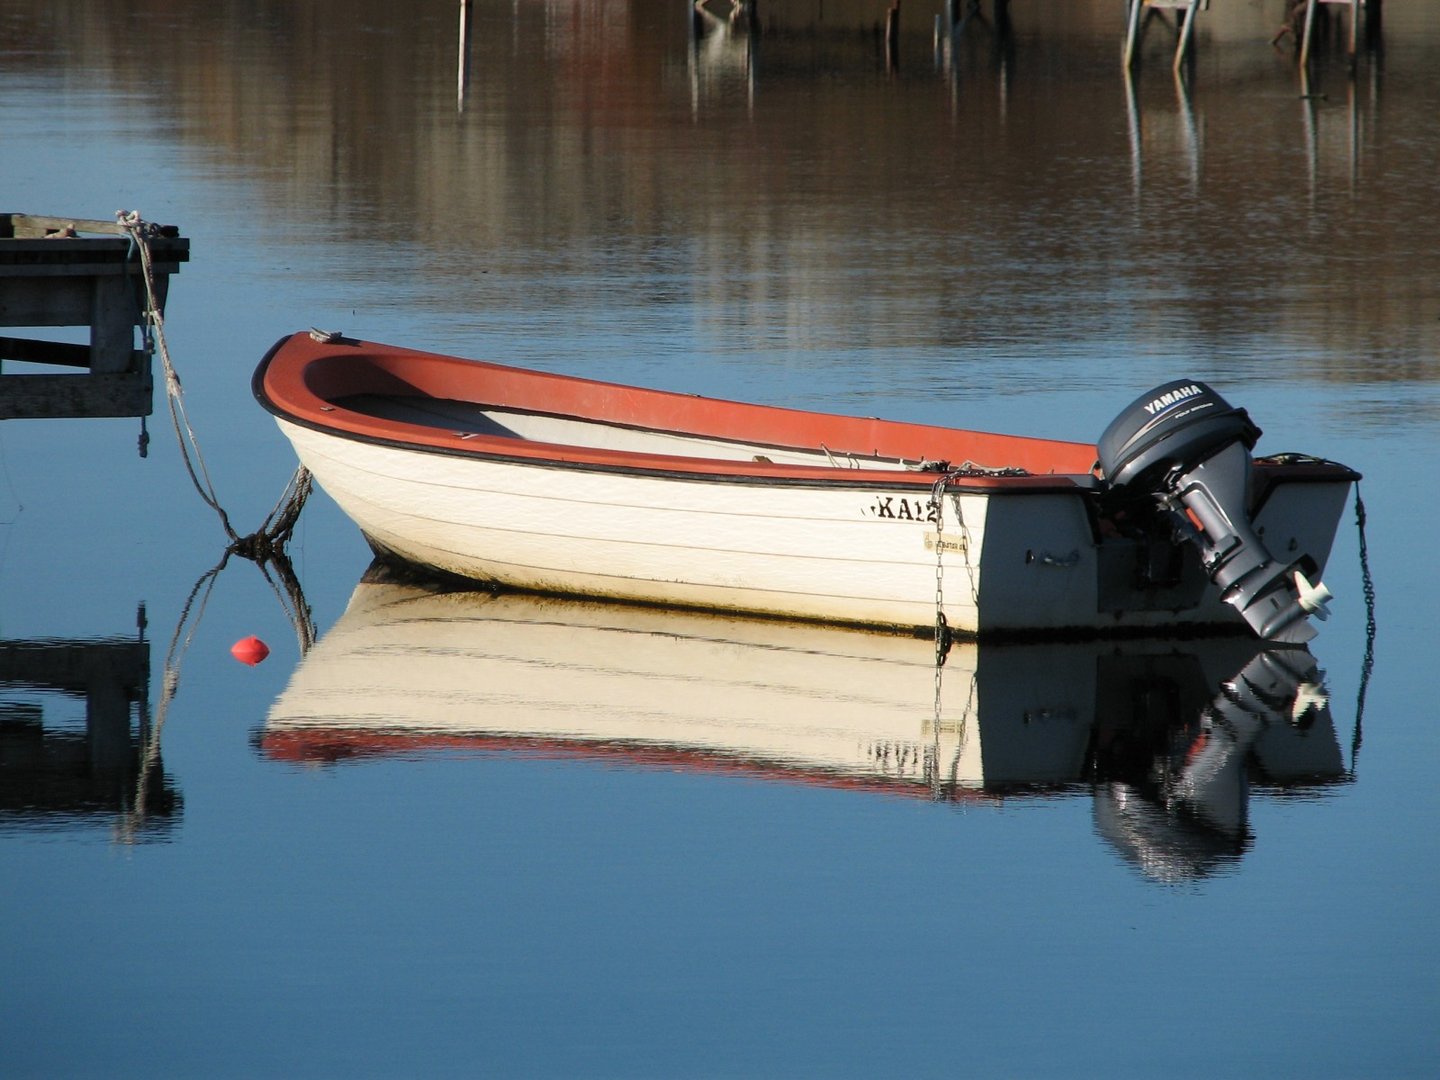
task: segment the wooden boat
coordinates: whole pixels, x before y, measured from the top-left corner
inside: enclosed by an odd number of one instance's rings
[[[938,676],[929,642],[838,627],[478,590],[440,592],[383,579],[362,580],[341,617],[300,662],[257,736],[259,751],[269,760],[322,765],[446,755],[502,755],[681,772],[949,802],[983,803],[1059,791],[1093,798],[1097,830],[1152,866],[1186,863],[1197,851],[1233,854],[1247,843],[1248,802],[1255,792],[1318,789],[1346,778],[1338,740],[1314,657],[1304,648],[1270,648],[1251,636],[954,644]]]
[[[898,629],[984,634],[1131,631],[1248,624],[1263,638],[1301,642],[1328,594],[1319,582],[1355,472],[1330,462],[1292,456],[1252,462],[1248,451],[1259,431],[1204,385],[1182,380],[1135,402],[1100,440],[1098,453],[1109,475],[1097,472],[1097,445],[798,411],[625,386],[302,332],[278,341],[254,373],[254,390],[318,483],[358,525],[376,553],[433,571],[525,590]]]

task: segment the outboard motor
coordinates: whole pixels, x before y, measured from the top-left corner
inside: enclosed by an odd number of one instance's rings
[[[1331,595],[1322,583],[1311,584],[1298,565],[1277,560],[1258,537],[1249,518],[1251,451],[1261,433],[1243,409],[1233,408],[1202,381],[1180,380],[1163,385],[1138,398],[1111,423],[1098,442],[1099,464],[1110,487],[1136,495],[1150,495],[1180,536],[1198,546],[1203,568],[1225,601],[1236,608],[1261,638],[1292,643],[1305,642],[1316,634],[1306,617],[1328,618],[1326,604]]]

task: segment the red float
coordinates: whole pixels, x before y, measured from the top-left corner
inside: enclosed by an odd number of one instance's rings
[[[239,661],[248,665],[253,666],[260,663],[269,655],[270,651],[267,645],[257,637],[251,635],[236,642],[231,649],[232,655]]]

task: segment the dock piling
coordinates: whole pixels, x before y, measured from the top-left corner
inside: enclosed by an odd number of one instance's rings
[[[1159,9],[1174,10],[1177,21],[1178,39],[1172,69],[1178,73],[1191,49],[1196,17],[1199,11],[1208,9],[1210,0],[1128,0],[1126,37],[1123,53],[1123,65],[1127,71],[1132,69],[1135,61],[1138,44],[1148,20]]]
[[[1306,8],[1301,41],[1299,63],[1302,68],[1308,64],[1313,27],[1318,6],[1321,4],[1342,5],[1348,8],[1347,60],[1353,71],[1356,62],[1359,13],[1361,7],[1365,6],[1365,0],[1306,0]]]

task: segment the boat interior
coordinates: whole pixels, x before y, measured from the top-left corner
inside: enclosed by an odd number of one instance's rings
[[[490,407],[454,399],[374,394],[356,394],[335,398],[336,407],[375,418],[451,431],[460,439],[482,436],[617,451],[734,461],[765,462],[802,466],[905,471],[936,471],[935,463],[821,447],[799,448],[637,427],[588,419],[548,415],[525,410]]]
[[[1071,479],[1087,477],[1095,458],[1095,445],[774,407],[611,383],[346,339],[329,340],[297,333],[277,343],[257,373],[256,393],[268,409],[320,428],[441,448],[451,439],[472,439],[477,450],[511,440],[530,446],[521,455],[535,457],[540,449],[572,448],[587,456],[644,455],[720,463],[728,473],[748,464],[776,475],[796,467],[903,473],[967,469],[975,476]]]

